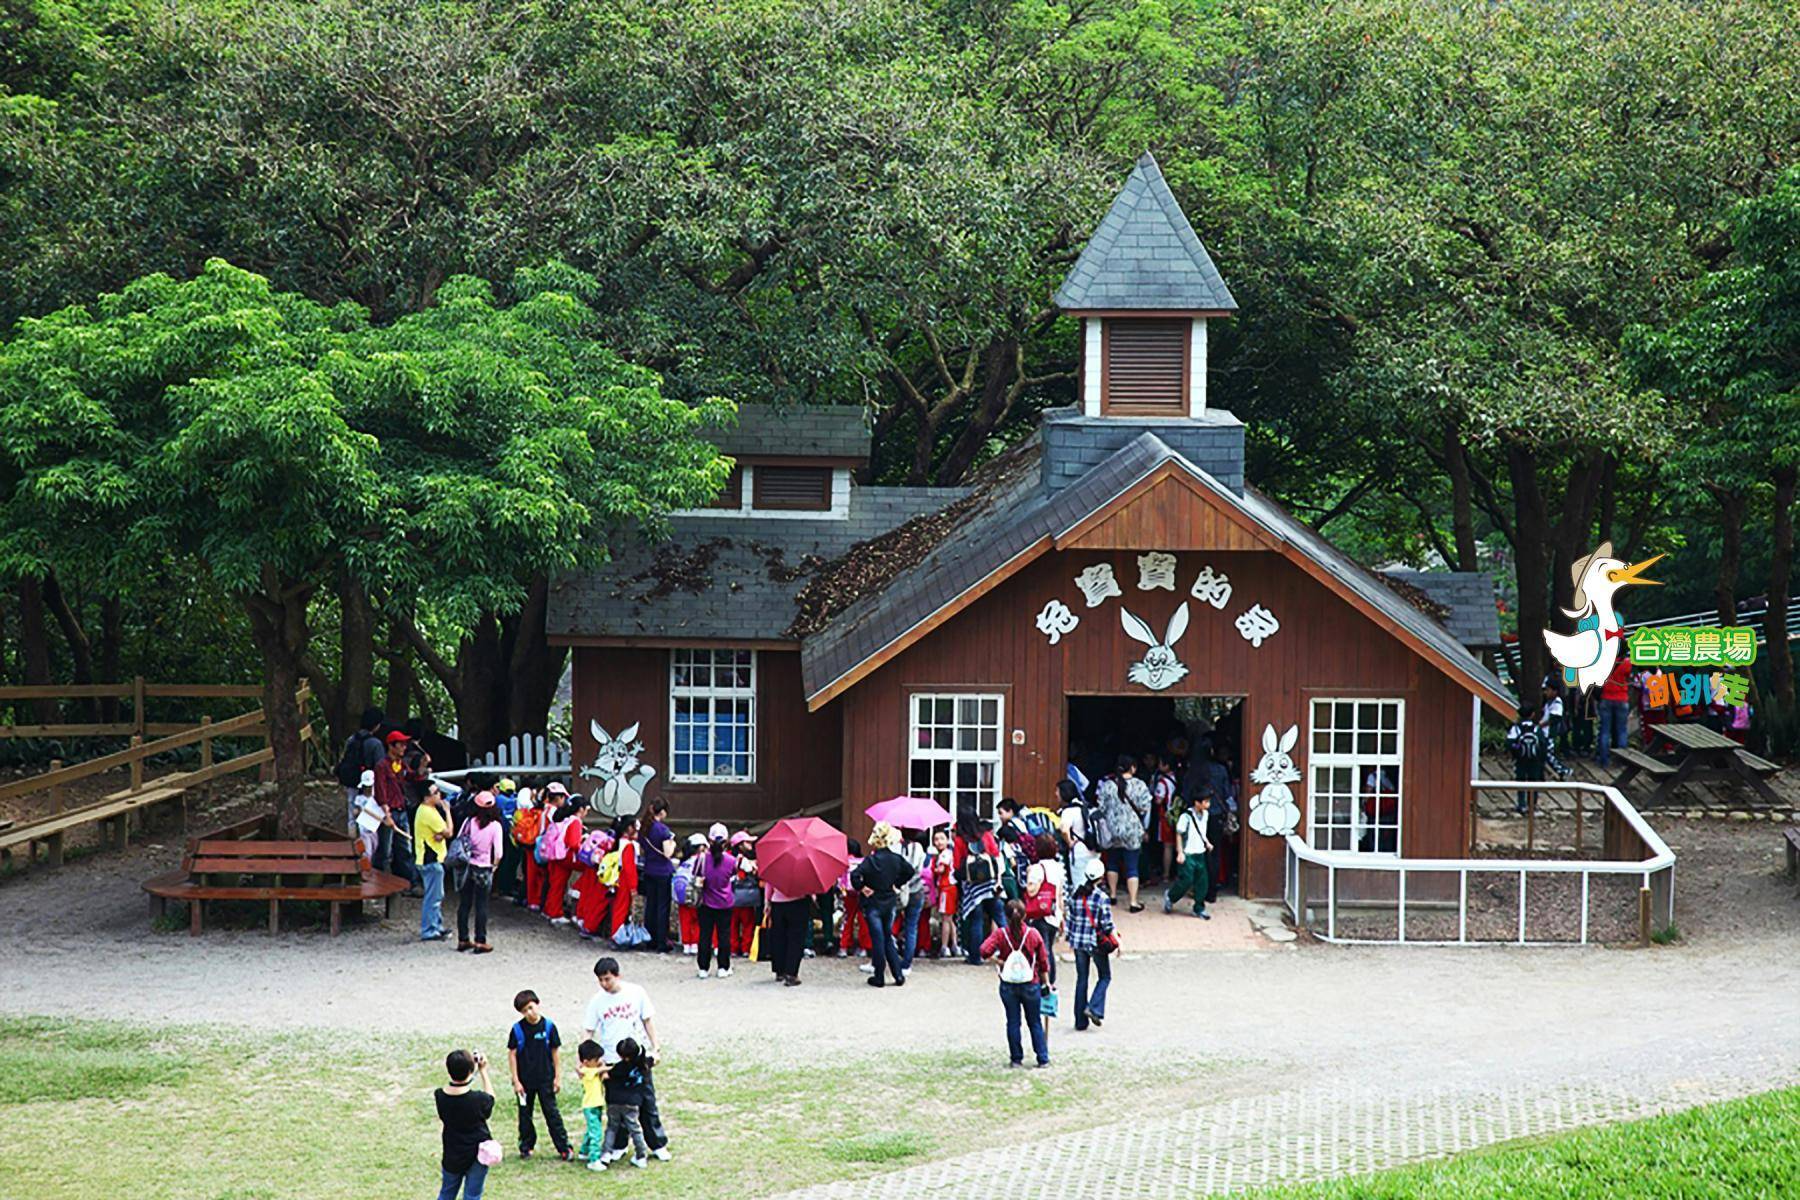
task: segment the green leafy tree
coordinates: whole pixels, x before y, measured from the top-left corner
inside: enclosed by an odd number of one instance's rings
[[[1767,490],[1772,512],[1766,655],[1772,688],[1790,711],[1795,701],[1795,682],[1786,618],[1791,586],[1794,505],[1800,472],[1800,168],[1791,168],[1762,196],[1740,202],[1729,215],[1732,255],[1726,266],[1703,279],[1693,309],[1663,329],[1635,326],[1625,336],[1626,358],[1646,383],[1685,400],[1704,412],[1703,426],[1683,447],[1678,467],[1718,497],[1725,516],[1719,583],[1719,619],[1726,624],[1735,620],[1734,588],[1744,507],[1752,490]]]
[[[515,304],[500,305],[488,284],[464,277],[446,280],[432,309],[375,327],[360,306],[324,307],[219,261],[190,281],[152,275],[94,303],[21,323],[0,351],[0,439],[12,477],[6,500],[6,556],[54,555],[75,543],[112,579],[171,551],[190,557],[242,605],[261,663],[278,779],[292,785],[303,769],[295,691],[304,679],[329,699],[337,685],[313,654],[312,606],[321,593],[353,586],[383,608],[406,614],[425,607],[460,633],[522,606],[535,578],[603,559],[608,534],[627,524],[653,527],[670,507],[700,502],[720,488],[729,464],[696,435],[710,422],[730,419],[727,405],[689,406],[661,398],[654,374],[622,363],[594,339],[591,312],[548,271],[520,279]],[[281,813],[289,829],[299,820],[296,793],[287,787]]]

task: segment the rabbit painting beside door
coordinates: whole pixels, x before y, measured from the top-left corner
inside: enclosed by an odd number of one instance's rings
[[[634,740],[639,730],[638,722],[624,729],[614,738],[596,721],[590,721],[590,729],[599,746],[593,766],[581,768],[581,776],[601,781],[588,798],[590,806],[604,815],[615,818],[636,814],[642,808],[644,792],[656,772],[654,768],[639,762],[643,744]]]
[[[1137,662],[1131,664],[1128,670],[1128,681],[1155,691],[1165,690],[1189,674],[1188,668],[1177,659],[1173,645],[1186,631],[1189,620],[1188,604],[1184,601],[1171,616],[1163,637],[1159,640],[1145,621],[1121,608],[1121,625],[1128,636],[1150,647]]]
[[[1296,831],[1301,813],[1288,785],[1302,779],[1290,755],[1298,740],[1298,725],[1292,725],[1278,737],[1275,726],[1266,724],[1262,739],[1262,758],[1249,774],[1252,782],[1264,785],[1261,791],[1251,796],[1249,824],[1254,831],[1264,836],[1283,837]]]

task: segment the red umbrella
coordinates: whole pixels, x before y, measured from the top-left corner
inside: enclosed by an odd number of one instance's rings
[[[845,834],[820,818],[813,817],[779,819],[757,842],[757,869],[761,880],[784,893],[795,898],[823,893],[833,887],[848,867],[849,855]]]

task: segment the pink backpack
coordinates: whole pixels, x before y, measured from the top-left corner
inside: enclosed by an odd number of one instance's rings
[[[571,817],[567,820],[559,822],[546,822],[540,834],[535,853],[538,860],[542,863],[562,861],[568,857],[568,850],[566,836],[568,829],[568,821],[575,819]]]

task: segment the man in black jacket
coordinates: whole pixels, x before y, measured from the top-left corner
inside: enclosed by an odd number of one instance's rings
[[[861,908],[868,926],[872,949],[873,974],[868,982],[871,987],[885,987],[884,969],[891,969],[896,987],[905,983],[894,927],[898,909],[898,889],[914,876],[914,868],[906,859],[890,848],[897,835],[891,826],[884,822],[876,825],[870,836],[871,853],[852,871],[851,882],[861,895]]]
[[[348,825],[354,834],[355,829],[357,782],[363,771],[372,771],[380,767],[386,756],[386,750],[378,732],[386,717],[380,708],[369,707],[363,712],[358,729],[347,739],[339,766],[340,784],[346,779],[350,780],[345,786]]]

